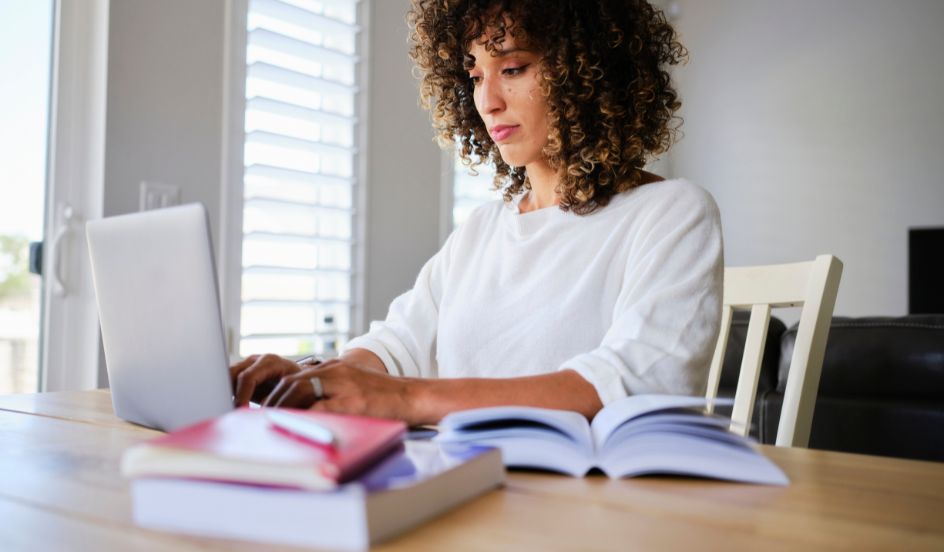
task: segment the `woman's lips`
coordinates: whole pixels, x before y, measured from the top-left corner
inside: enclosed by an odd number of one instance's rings
[[[519,128],[519,125],[497,125],[491,129],[490,133],[492,137],[495,142],[500,142],[505,140],[514,132]]]

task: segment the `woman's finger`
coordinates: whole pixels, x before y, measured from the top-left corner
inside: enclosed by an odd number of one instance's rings
[[[325,368],[326,363],[304,369],[296,374],[283,378],[261,405],[268,407],[290,407],[306,408],[329,395],[326,387],[331,378],[331,371]],[[317,385],[321,393],[312,380],[317,377],[319,381]]]
[[[284,393],[272,402],[272,406],[286,408],[309,408],[316,400],[310,384],[307,380],[293,378],[291,382],[286,385],[286,389]]]
[[[334,382],[337,371],[331,368],[337,363],[328,361],[320,365],[303,370],[296,377],[305,381],[312,390],[312,396],[317,400],[321,400],[333,395]],[[316,389],[316,384],[311,380],[316,378],[320,381],[317,385],[321,389]]]
[[[325,400],[320,400],[311,405],[310,409],[315,411],[330,412],[336,412],[337,405],[337,401],[329,399],[323,399]]]
[[[265,355],[257,359],[255,363],[240,372],[236,377],[234,404],[238,407],[247,405],[258,388],[264,383],[270,380],[277,380],[282,376],[285,370],[279,361],[285,361],[279,357],[271,355]]]
[[[235,394],[236,383],[236,379],[239,374],[257,361],[260,355],[251,355],[230,366],[229,371],[231,381],[231,385]]]
[[[282,377],[268,395],[259,403],[264,407],[272,407],[276,406],[278,402],[288,391],[290,387],[294,382],[297,375]]]

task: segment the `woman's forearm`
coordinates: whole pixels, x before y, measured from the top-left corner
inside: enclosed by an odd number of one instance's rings
[[[386,374],[387,372],[385,365],[377,355],[367,349],[355,348],[347,351],[338,358],[351,365]]]
[[[399,418],[406,420],[413,425],[436,424],[448,413],[460,410],[490,406],[516,405],[573,410],[591,419],[603,406],[595,389],[589,382],[572,369],[539,375],[510,378],[404,378],[390,376],[390,383],[397,382],[398,391],[391,395],[400,397]],[[350,349],[338,359],[351,366],[387,374],[386,368],[379,357],[366,349]],[[374,400],[385,400],[374,396]]]
[[[590,419],[603,407],[595,388],[574,370],[565,370],[541,375],[502,379],[482,378],[432,379],[406,378],[409,399],[409,407],[412,411],[407,418],[425,424],[436,424],[448,413],[460,410],[490,406],[512,405],[541,407],[576,411]]]

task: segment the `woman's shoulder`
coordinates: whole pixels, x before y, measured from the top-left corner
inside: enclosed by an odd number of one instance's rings
[[[685,178],[673,178],[648,183],[614,196],[611,205],[619,210],[665,210],[678,208],[717,211],[717,206],[709,191]]]
[[[697,201],[713,200],[709,192],[697,184],[686,178],[672,178],[652,182],[636,187],[621,195],[631,198],[636,195],[635,200],[644,201],[686,200]]]

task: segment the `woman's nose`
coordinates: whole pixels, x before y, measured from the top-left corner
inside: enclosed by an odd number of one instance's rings
[[[500,84],[496,79],[483,78],[476,91],[478,98],[478,108],[481,114],[491,114],[499,112],[505,108],[505,104]]]

